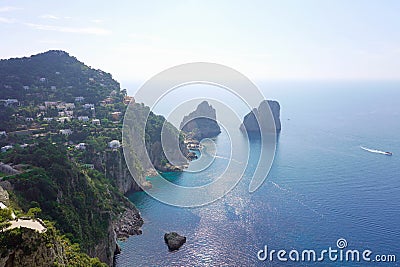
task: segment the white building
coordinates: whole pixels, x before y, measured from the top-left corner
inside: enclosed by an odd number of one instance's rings
[[[113,149],[119,148],[121,146],[120,141],[116,140],[111,140],[113,141],[109,142],[109,147]]]
[[[44,117],[43,120],[48,122],[53,120],[53,118],[51,117]]]
[[[93,125],[101,125],[101,123],[99,119],[93,119],[92,122]]]
[[[45,101],[45,107],[47,108],[56,107],[57,106],[57,102],[51,101]]]
[[[13,148],[13,146],[11,145],[7,145],[2,147],[1,148],[1,152],[5,152]]]
[[[6,131],[0,131],[0,136],[7,136],[7,135]]]
[[[73,103],[65,103],[65,108],[68,109],[75,109],[75,104]]]
[[[61,117],[56,120],[59,122],[65,123],[63,122],[68,121],[69,121],[72,119],[69,117]]]
[[[4,100],[0,100],[0,101],[4,102],[4,106],[8,106],[16,104],[17,104],[20,102],[16,99],[8,99]]]
[[[24,87],[23,85],[23,89],[28,90],[30,89],[30,87],[25,85]]]
[[[85,150],[86,148],[86,144],[84,143],[80,143],[76,145],[75,148],[81,150]]]
[[[78,120],[81,121],[85,122],[89,121],[89,117],[87,116],[78,116]]]
[[[59,131],[61,132],[60,133],[64,135],[68,135],[67,136],[73,133],[74,132],[70,129],[63,129]]]
[[[84,97],[80,96],[76,97],[75,98],[75,102],[80,102],[84,101]]]
[[[94,104],[91,104],[87,103],[83,105],[84,110],[85,109],[89,109],[94,108]]]

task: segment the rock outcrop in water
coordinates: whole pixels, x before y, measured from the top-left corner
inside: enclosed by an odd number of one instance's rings
[[[258,109],[254,108],[251,112],[246,115],[240,128],[242,131],[246,131],[249,133],[260,133],[260,127],[263,132],[270,132],[275,130],[279,133],[281,131],[280,112],[280,104],[276,101],[269,100],[265,100],[260,103]],[[269,121],[272,120],[268,113],[269,112],[268,107],[272,113],[273,121]],[[261,128],[258,122],[258,120],[261,124]]]
[[[195,110],[188,115],[184,117],[182,122],[180,126],[180,129],[188,134],[192,138],[199,140],[206,138],[211,138],[216,136],[222,132],[216,120],[216,110],[206,101],[201,102]]]
[[[164,236],[164,240],[166,243],[170,251],[174,251],[179,249],[186,241],[186,237],[184,236],[182,236],[175,232],[170,232],[172,233],[166,233]]]

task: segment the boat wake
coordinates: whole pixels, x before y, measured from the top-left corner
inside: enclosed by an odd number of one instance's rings
[[[232,158],[230,159],[226,157],[215,155],[214,158],[218,158],[228,160],[232,160],[234,162],[241,164],[243,164],[243,162],[237,160]]]
[[[318,216],[322,218],[325,216],[323,214],[319,212],[315,209],[304,203],[300,198],[301,197],[296,196],[296,193],[295,193],[290,190],[283,187],[272,181],[269,182],[278,189],[286,193],[290,196],[301,205],[309,210]]]
[[[386,155],[392,155],[392,153],[391,152],[387,152],[374,149],[366,148],[367,147],[360,146],[360,148],[366,151],[373,153],[381,154]]]

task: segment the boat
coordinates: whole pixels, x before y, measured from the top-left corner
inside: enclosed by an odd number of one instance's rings
[[[384,154],[388,156],[392,156],[392,152],[384,152]]]

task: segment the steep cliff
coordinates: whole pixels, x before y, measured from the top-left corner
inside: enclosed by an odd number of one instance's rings
[[[250,133],[259,133],[260,129],[265,132],[269,132],[274,130],[274,127],[277,132],[281,131],[280,112],[280,104],[276,101],[269,100],[265,100],[260,103],[259,108],[254,108],[251,112],[246,115],[240,128],[242,131],[246,131]],[[271,117],[268,114],[271,109],[273,121],[271,121]],[[261,127],[260,126],[258,122],[261,122]]]
[[[27,228],[15,229],[4,232],[0,238],[1,247],[0,248],[1,252],[0,263],[0,267],[14,267],[37,266],[42,266],[46,267],[55,266],[91,266],[104,267],[108,265],[102,263],[96,258],[91,258],[80,251],[79,246],[71,244],[69,240],[59,234],[52,225],[48,225],[47,232],[41,233]]]
[[[106,151],[101,154],[101,165],[99,166],[98,160],[95,169],[104,168],[104,172],[106,177],[118,188],[118,190],[124,194],[133,191],[140,191],[141,189],[134,179],[132,174],[136,177],[138,181],[145,182],[145,171],[142,165],[137,161],[135,162],[135,166],[131,175],[131,173],[128,168],[123,153],[122,148]]]
[[[206,101],[202,101],[198,106],[195,111],[192,112],[183,118],[183,120],[180,125],[180,129],[188,134],[192,138],[199,140],[206,138],[211,138],[216,136],[222,132],[216,120],[216,110]]]
[[[30,171],[11,177],[4,178],[1,184],[9,184],[7,189],[13,192],[14,201],[24,212],[33,207],[38,207],[42,208],[41,218],[56,222],[57,228],[69,237],[72,242],[80,244],[83,250],[93,257],[97,257],[109,265],[113,264],[114,253],[117,249],[116,241],[117,237],[114,226],[125,212],[130,210],[138,216],[138,224],[143,223],[137,210],[101,173],[95,170],[80,170],[66,155],[65,148],[47,143],[42,143],[25,149],[15,149],[6,160],[19,163],[23,162],[32,166]]]
[[[144,176],[147,171],[155,169],[162,171],[170,171],[179,170],[183,165],[187,164],[187,160],[184,156],[188,152],[183,141],[183,137],[177,129],[162,116],[157,115],[150,111],[150,108],[142,104],[135,103],[133,106],[127,109],[124,123],[130,127],[124,127],[123,132],[124,152],[125,160],[130,163],[132,174],[140,180],[144,180]],[[167,159],[166,152],[168,156]]]

